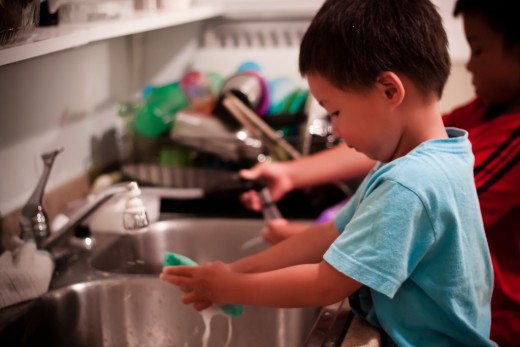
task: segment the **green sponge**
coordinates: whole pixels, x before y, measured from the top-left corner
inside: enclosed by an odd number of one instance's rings
[[[167,252],[164,257],[164,266],[178,266],[180,265],[193,266],[199,265],[195,261],[183,255],[178,254],[171,252]],[[242,305],[227,304],[225,305],[221,305],[218,307],[220,311],[230,316],[238,316],[243,313],[244,309]]]

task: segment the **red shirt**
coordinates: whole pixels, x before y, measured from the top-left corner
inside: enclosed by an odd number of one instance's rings
[[[520,112],[501,115],[492,119],[485,119],[486,106],[477,98],[470,103],[455,110],[443,118],[446,126],[458,127],[467,130],[475,158],[474,175],[483,219],[494,270],[494,287],[491,305],[492,315],[491,338],[501,346],[520,346],[520,163]]]

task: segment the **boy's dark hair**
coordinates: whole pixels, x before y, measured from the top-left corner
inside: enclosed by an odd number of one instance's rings
[[[378,75],[385,70],[406,75],[426,96],[434,92],[440,98],[450,71],[451,64],[448,49],[448,40],[442,24],[442,20],[435,7],[429,0],[327,0],[313,19],[301,42],[299,61],[300,73],[304,76],[309,73],[318,73],[339,89],[354,88],[370,88],[375,82]]]
[[[520,29],[517,23],[520,9],[520,2],[517,0],[458,0],[455,5],[454,12],[454,16],[458,16],[460,14],[475,13],[481,15],[484,20],[495,30],[502,35],[506,46],[511,46],[520,45]]]

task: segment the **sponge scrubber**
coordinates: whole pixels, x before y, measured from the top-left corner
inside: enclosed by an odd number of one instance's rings
[[[193,266],[199,265],[196,262],[186,256],[170,252],[167,252],[164,257],[164,266],[178,266],[180,265]],[[221,305],[217,308],[224,313],[230,316],[238,316],[243,313],[244,309],[242,305],[227,304],[225,305]]]

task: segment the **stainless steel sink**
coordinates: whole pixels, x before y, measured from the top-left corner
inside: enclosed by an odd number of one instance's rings
[[[250,247],[244,247],[245,242],[259,236],[263,224],[263,220],[249,219],[181,219],[157,222],[151,225],[146,232],[129,235],[125,235],[106,247],[93,254],[90,261],[90,265],[97,270],[110,273],[131,274],[159,274],[161,271],[165,252],[169,251],[179,253],[189,257],[198,262],[204,262],[212,260],[221,260],[227,262],[246,256],[265,248],[266,244],[262,242]]]
[[[94,234],[98,239],[93,249],[79,254],[78,259],[64,270],[57,271],[52,286],[53,290],[28,305],[20,318],[0,329],[0,345],[33,346],[115,346],[239,347],[248,346],[262,347],[325,346],[337,345],[347,321],[337,308],[281,309],[247,306],[243,315],[232,318],[221,315],[214,316],[210,324],[209,337],[205,340],[206,325],[202,315],[180,302],[180,292],[177,288],[158,279],[165,252],[172,251],[185,255],[199,262],[203,262],[217,259],[229,262],[265,248],[267,244],[259,243],[253,247],[243,248],[245,242],[259,236],[264,221],[252,219],[225,219],[182,218],[157,222],[151,225],[146,232],[128,235]],[[231,338],[226,346],[229,333]]]
[[[158,279],[147,276],[133,276],[114,279],[100,280],[68,286],[48,293],[35,302],[28,313],[29,320],[22,346],[86,346],[90,347],[101,346],[177,346],[181,347],[204,346],[225,346],[230,332],[230,346],[280,347],[285,346],[301,346],[309,332],[318,313],[317,309],[276,309],[248,306],[242,316],[231,318],[221,315],[214,316],[210,321],[207,345],[203,344],[206,326],[201,315],[188,306],[180,304],[180,290]]]

